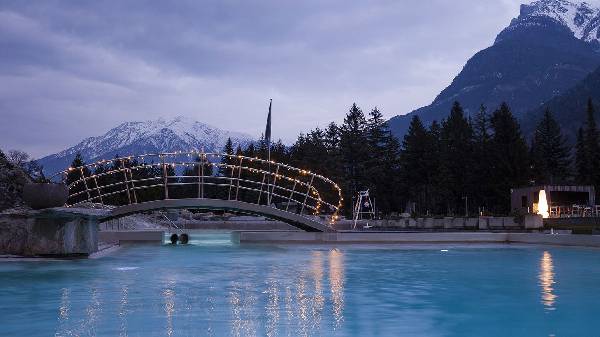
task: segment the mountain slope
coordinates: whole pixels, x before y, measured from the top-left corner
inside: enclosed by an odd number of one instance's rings
[[[187,118],[178,117],[172,120],[159,119],[154,121],[136,122],[126,122],[110,130],[102,136],[88,138],[76,145],[61,152],[47,156],[38,160],[39,164],[43,165],[45,173],[53,173],[67,168],[75,156],[79,151],[87,162],[113,158],[117,155],[131,155],[162,152],[189,151],[203,149],[208,152],[221,152],[228,138],[232,139],[234,146],[240,145],[244,146],[253,141],[252,137],[246,134],[222,130]]]
[[[577,85],[561,95],[550,100],[540,107],[527,113],[523,119],[524,131],[527,134],[532,134],[536,125],[542,117],[544,111],[549,108],[571,143],[575,143],[577,130],[582,126],[586,118],[587,101],[591,97],[596,109],[596,117],[597,121],[600,111],[600,68],[598,68]]]
[[[598,50],[598,26],[600,22],[600,10],[592,8],[585,4],[562,0],[541,0],[528,5],[522,5],[519,17],[512,20],[511,24],[500,33],[492,46],[477,53],[471,58],[449,86],[440,93],[430,105],[416,110],[406,115],[393,117],[389,122],[393,133],[399,137],[403,136],[413,115],[417,115],[427,124],[435,120],[441,120],[449,113],[452,103],[458,100],[463,106],[467,114],[473,113],[483,104],[494,110],[501,102],[506,101],[518,117],[535,108],[579,83],[585,76],[600,66],[600,54]]]

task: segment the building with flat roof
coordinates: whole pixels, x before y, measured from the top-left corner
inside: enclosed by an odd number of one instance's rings
[[[515,212],[540,214],[546,217],[571,217],[594,216],[600,215],[600,207],[596,206],[594,186],[573,186],[551,185],[545,185],[543,186],[528,187],[511,189],[511,210]]]

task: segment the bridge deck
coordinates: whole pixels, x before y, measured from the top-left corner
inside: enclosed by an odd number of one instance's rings
[[[121,217],[131,214],[160,209],[193,209],[220,210],[241,212],[246,214],[259,215],[285,222],[300,229],[310,232],[328,232],[335,231],[325,224],[318,221],[299,214],[289,212],[269,206],[248,203],[240,201],[230,200],[208,199],[200,199],[193,198],[189,199],[171,199],[152,201],[122,206],[113,209],[110,213],[104,220]]]

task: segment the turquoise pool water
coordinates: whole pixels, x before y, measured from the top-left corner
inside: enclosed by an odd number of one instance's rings
[[[528,246],[431,246],[427,247],[373,246],[291,246],[283,245],[241,246],[231,243],[227,234],[193,235],[193,246],[139,246],[122,248],[118,253],[100,259],[40,262],[0,262],[0,336],[599,336],[600,332],[597,321],[600,314],[600,250]]]

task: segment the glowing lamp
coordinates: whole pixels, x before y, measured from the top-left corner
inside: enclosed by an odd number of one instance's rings
[[[540,190],[539,193],[538,210],[537,214],[542,215],[543,218],[548,218],[549,216],[549,208],[547,200],[547,198],[545,190]]]

